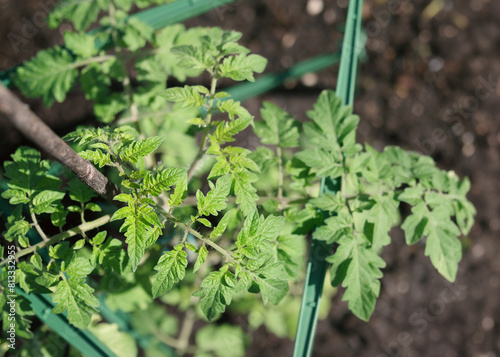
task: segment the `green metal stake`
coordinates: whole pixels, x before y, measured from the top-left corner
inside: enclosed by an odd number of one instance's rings
[[[340,51],[333,53],[320,55],[303,61],[296,64],[283,72],[267,74],[258,78],[255,82],[247,82],[233,86],[226,90],[234,100],[243,101],[263,94],[283,84],[288,79],[298,79],[307,73],[317,72],[339,62],[340,58]]]
[[[29,294],[25,293],[22,289],[16,287],[17,294],[22,296],[29,300],[33,309],[40,320],[47,325],[61,337],[70,344],[80,351],[85,357],[99,357],[103,356],[114,357],[116,356],[104,343],[95,337],[92,333],[87,330],[82,330],[71,326],[66,318],[64,314],[52,314],[51,311],[54,306],[50,301],[51,299],[49,295]]]
[[[332,246],[313,238],[311,242],[305,282],[293,356],[298,357],[306,357],[311,355],[313,346],[322,291],[328,264],[325,259],[332,252]],[[342,100],[344,105],[352,105],[354,94],[357,64],[359,55],[362,48],[361,43],[361,20],[362,0],[351,0],[349,5],[339,71],[337,84],[336,93]],[[340,179],[322,179],[320,195],[324,193],[336,193],[340,188]]]

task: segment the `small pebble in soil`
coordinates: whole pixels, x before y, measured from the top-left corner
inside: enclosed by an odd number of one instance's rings
[[[309,0],[307,4],[307,13],[312,16],[318,15],[319,14],[323,11],[324,7],[324,5],[323,0]]]
[[[472,249],[472,253],[475,258],[481,258],[485,253],[485,249],[483,245],[479,244],[475,244]]]
[[[397,288],[398,293],[402,294],[406,294],[409,290],[409,284],[405,281],[400,281],[397,285],[396,290]]]
[[[306,86],[308,87],[312,87],[316,85],[318,82],[318,75],[315,73],[307,73],[301,78],[301,82]]]
[[[296,40],[296,36],[292,33],[291,32],[287,32],[283,37],[282,40],[282,44],[284,48],[291,48],[294,44]]]
[[[475,146],[471,144],[467,144],[462,147],[462,154],[467,157],[468,157],[472,156],[475,152]]]
[[[462,139],[463,144],[467,145],[468,144],[473,144],[474,142],[474,136],[471,132],[467,132],[463,134],[461,139]]]
[[[443,68],[444,64],[443,60],[442,59],[438,57],[435,57],[431,59],[428,64],[429,66],[430,71],[435,72],[437,72]]]
[[[493,318],[491,316],[487,316],[483,318],[481,324],[483,328],[483,329],[487,331],[492,329],[493,328],[495,323],[494,322]]]

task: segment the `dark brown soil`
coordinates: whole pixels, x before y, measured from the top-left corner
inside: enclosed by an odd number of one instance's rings
[[[363,356],[489,357],[500,356],[500,265],[498,236],[500,231],[500,90],[500,2],[493,0],[445,0],[439,1],[380,0],[367,1],[363,10],[364,25],[368,35],[365,60],[360,67],[354,108],[361,118],[358,139],[381,149],[387,145],[397,145],[432,156],[442,168],[455,170],[460,176],[469,176],[472,182],[470,197],[478,211],[477,220],[469,237],[464,239],[465,248],[456,283],[451,285],[441,278],[424,255],[424,245],[406,247],[400,230],[393,231],[394,243],[382,253],[388,264],[374,315],[369,323],[364,323],[353,316],[337,294],[330,315],[318,325],[314,356]],[[270,59],[267,71],[280,71],[302,60],[339,49],[348,0],[248,0],[237,2],[187,22],[189,26],[199,25],[218,26],[243,32],[243,42],[254,51]],[[0,36],[1,40],[0,69],[5,69],[33,56],[39,50],[61,42],[60,32],[41,26],[16,53],[6,37],[10,33],[22,34],[23,17],[32,20],[36,11],[43,11],[41,4],[51,4],[48,0],[11,1],[0,0]],[[246,103],[256,116],[262,99],[274,101],[302,120],[322,89],[335,88],[337,68],[333,67]],[[36,100],[27,101],[40,116],[60,132],[89,115],[90,108],[76,92],[67,103],[54,105],[49,111]],[[286,339],[279,339],[261,329],[255,333],[247,356],[292,355],[293,341]],[[3,159],[22,141],[18,133],[4,129],[0,144]],[[323,5],[318,15],[309,14],[317,4]]]

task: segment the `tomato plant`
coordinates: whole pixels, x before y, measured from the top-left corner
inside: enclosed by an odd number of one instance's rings
[[[115,326],[99,321],[98,308],[104,304],[108,309],[130,313],[130,326],[141,335],[153,335],[157,340],[148,349],[151,354],[163,342],[180,354],[243,355],[247,340],[241,328],[227,323],[209,324],[194,330],[194,320],[218,320],[233,303],[236,311],[248,312],[252,328],[264,324],[276,334],[293,336],[295,326],[286,319],[300,295],[307,237],[311,235],[336,247],[329,257],[331,284],[344,287],[343,299],[355,315],[367,322],[374,310],[385,263],[380,254],[383,247],[391,243],[389,232],[394,225],[403,228],[408,245],[426,238],[425,254],[444,277],[454,282],[463,250],[458,237],[468,234],[476,211],[466,197],[471,183],[436,167],[432,158],[395,147],[386,147],[382,152],[355,140],[359,118],[330,90],[321,93],[303,124],[272,102],[263,102],[259,120],[219,85],[231,81],[252,81],[265,70],[267,60],[238,43],[242,33],[217,28],[187,28],[177,24],[156,31],[144,22],[127,16],[132,2],[120,0],[99,0],[90,2],[62,4],[48,18],[54,27],[64,20],[72,22],[76,31],[64,32],[65,46],[42,51],[18,69],[12,79],[25,96],[42,97],[45,105],[64,101],[68,92],[77,84],[92,103],[98,126],[79,128],[63,137],[82,158],[94,164],[110,183],[99,194],[112,200],[102,200],[92,187],[94,176],[81,180],[70,163],[44,160],[36,149],[21,146],[3,166],[7,186],[1,195],[13,206],[6,218],[5,241],[17,249],[15,279],[25,293],[50,294],[56,315],[65,312],[71,325],[98,333],[103,340],[112,333],[122,343],[109,346],[117,355],[134,354],[138,349],[125,332],[117,335]],[[48,332],[43,327],[31,329],[33,310],[20,296],[15,321],[18,335],[28,339],[25,349],[35,348]],[[253,150],[239,145],[238,135],[252,129],[262,144]],[[320,181],[325,178],[340,180],[340,191],[319,196]],[[8,286],[9,259],[2,260],[2,286]],[[411,214],[403,220],[399,212],[402,205],[411,205]],[[4,322],[8,321],[9,307],[5,296],[2,301]],[[84,32],[99,16],[100,31]],[[200,84],[170,85],[183,82],[196,77]],[[274,313],[280,323],[265,315]],[[206,78],[211,85],[201,85]]]

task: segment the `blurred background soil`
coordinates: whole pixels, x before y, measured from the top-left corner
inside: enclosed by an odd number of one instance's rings
[[[388,262],[375,312],[369,323],[364,323],[351,314],[339,293],[335,298],[328,318],[319,322],[313,356],[368,356],[489,357],[500,356],[500,245],[497,241],[500,231],[500,2],[495,0],[374,0],[364,2],[363,25],[367,34],[366,52],[359,70],[354,110],[361,118],[357,141],[369,143],[380,150],[387,145],[396,145],[432,156],[441,168],[455,171],[460,176],[469,176],[472,182],[470,197],[477,209],[476,223],[468,237],[463,239],[464,254],[455,284],[447,283],[437,272],[425,256],[422,242],[407,248],[401,230],[393,230],[393,244],[384,250],[383,257]],[[268,72],[281,71],[302,60],[339,49],[349,0],[242,0],[186,22],[188,26],[218,26],[243,32],[243,45],[269,59]],[[0,70],[4,70],[32,57],[39,50],[61,43],[63,29],[51,30],[41,21],[46,8],[54,6],[50,0],[0,0]],[[336,87],[337,66],[315,73],[245,103],[258,120],[258,109],[264,99],[280,105],[300,120],[306,120],[305,111],[311,108],[321,90]],[[84,100],[81,91],[75,89],[65,103],[45,109],[39,100],[25,99],[32,109],[61,135],[75,125],[91,118],[91,105]],[[293,341],[275,337],[261,328],[254,333],[248,356],[292,355]],[[0,117],[0,155],[3,162],[18,145],[28,143]],[[28,33],[21,32],[25,21],[39,23]],[[13,45],[8,35],[13,33],[24,37],[21,43]]]

